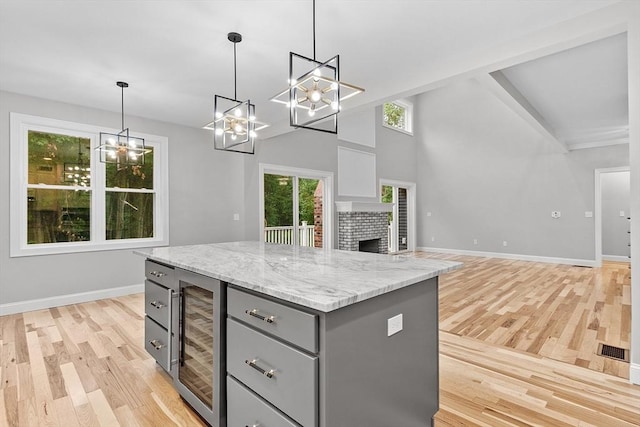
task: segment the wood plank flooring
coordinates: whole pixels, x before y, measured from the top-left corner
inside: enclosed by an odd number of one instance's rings
[[[597,323],[596,339],[620,334],[624,343],[625,324],[622,317],[617,327],[610,306],[616,299],[625,302],[624,272],[590,271],[610,282],[621,282],[619,291],[597,290],[597,297],[588,297],[585,282],[598,282],[584,269],[567,268],[534,263],[518,264],[512,261],[489,260],[468,258],[466,267],[443,278],[441,288],[441,314],[448,330],[441,331],[440,382],[440,408],[436,426],[621,426],[640,425],[640,386],[629,385],[627,380],[559,360],[541,354],[542,349],[555,356],[549,343],[566,342],[560,319],[572,319],[575,314],[559,314],[561,304],[588,312],[579,316],[577,324],[586,325],[584,336]],[[0,426],[204,426],[202,422],[175,392],[169,378],[143,349],[143,331],[144,295],[139,294],[123,297],[0,317]],[[522,280],[530,295],[519,296],[514,283]],[[537,319],[532,322],[524,321],[527,305],[538,308],[527,317]],[[586,339],[573,335],[567,342],[576,347]],[[518,333],[514,326],[528,330],[511,341],[507,337]],[[547,276],[563,290],[555,290],[541,276]],[[589,306],[600,303],[596,318]],[[501,317],[515,319],[510,323],[500,322]],[[535,346],[541,350],[536,353],[526,352]],[[578,281],[570,286],[571,277],[578,277]],[[517,344],[527,342],[525,350]]]
[[[605,262],[601,269],[523,261],[424,253],[420,252],[417,256],[456,260],[464,263],[464,268],[440,277],[440,329],[457,335],[474,338],[490,343],[519,350],[629,379],[629,363],[597,355],[598,344],[602,343],[626,349],[630,349],[631,300],[630,271],[628,263]]]

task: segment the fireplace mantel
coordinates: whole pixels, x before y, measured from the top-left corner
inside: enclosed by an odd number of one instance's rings
[[[371,202],[349,201],[336,201],[335,203],[337,212],[392,212],[394,204],[392,203]]]

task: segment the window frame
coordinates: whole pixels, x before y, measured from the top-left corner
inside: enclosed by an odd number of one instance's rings
[[[399,99],[383,103],[382,108],[382,125],[386,128],[390,129],[409,135],[413,136],[413,103],[405,99]],[[404,117],[404,121],[405,125],[403,128],[397,127],[387,124],[384,118],[384,104],[394,104],[400,107],[404,108],[405,112]]]
[[[92,153],[99,144],[99,132],[116,133],[120,130],[62,120],[11,112],[10,121],[10,257],[16,257],[87,252],[165,246],[169,245],[168,149],[168,137],[135,132],[136,136],[144,138],[146,144],[154,148],[154,172],[153,181],[154,207],[154,238],[120,239],[107,240],[105,203],[107,190],[105,179],[105,165],[100,162],[97,155],[92,154],[90,160],[91,174],[91,208],[90,241],[27,244],[28,215],[27,196],[28,188],[73,190],[78,187],[52,185],[28,183],[28,132],[33,131],[66,134],[90,139]]]

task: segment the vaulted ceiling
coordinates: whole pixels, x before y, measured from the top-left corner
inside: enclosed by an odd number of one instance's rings
[[[120,93],[114,82],[122,79],[131,85],[125,92],[125,113],[199,128],[211,119],[213,94],[233,96],[233,46],[225,35],[233,30],[242,34],[244,39],[237,47],[238,97],[255,102],[259,120],[275,125],[288,121],[287,110],[267,99],[286,87],[289,51],[312,57],[312,2],[308,0],[116,1],[1,0],[0,5],[0,90],[40,97],[116,112],[120,112]],[[340,53],[341,80],[364,87],[367,92],[346,102],[345,109],[379,103],[433,82],[441,65],[453,63],[465,55],[499,47],[503,43],[614,3],[610,0],[503,0],[481,1],[443,0],[317,0],[317,57],[322,61]],[[577,133],[602,131],[623,125],[622,97],[621,70],[605,66],[618,60],[621,40],[602,41],[604,47],[590,49],[567,56],[560,54],[505,69],[500,72],[548,125],[552,136],[568,144],[576,144]],[[610,77],[609,81],[596,88],[591,77]],[[571,110],[589,103],[598,104],[599,108]],[[579,76],[565,72],[573,68]],[[597,109],[607,114],[597,117]]]

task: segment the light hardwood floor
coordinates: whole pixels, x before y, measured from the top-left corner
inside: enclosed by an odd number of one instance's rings
[[[183,426],[200,426],[204,425],[175,392],[169,378],[143,349],[144,296],[139,294],[124,297],[0,317],[0,426]],[[457,328],[465,317],[456,315],[471,306],[482,307],[490,318],[499,301],[505,308],[521,304],[513,297],[514,277],[520,270],[527,271],[531,279],[547,274],[558,285],[566,285],[556,266],[506,263],[504,272],[492,263],[498,260],[468,259],[466,268],[442,278],[441,315],[447,326],[441,333],[440,381],[440,409],[436,426],[595,426],[610,427],[640,425],[640,387],[628,384],[627,380],[536,354],[513,348],[494,342],[499,333],[483,334],[479,327],[464,327],[455,333],[449,331]],[[534,311],[536,330],[550,324],[548,330],[533,337],[524,332],[516,342],[535,342],[538,335],[553,337],[559,320],[549,322],[556,312],[546,315]],[[496,290],[483,296],[481,290],[471,285],[464,291],[468,296],[459,296],[454,288],[483,274],[494,278],[489,281]],[[531,292],[541,306],[553,304],[572,292],[554,292],[546,288]],[[518,320],[508,326],[495,320],[482,322],[485,328],[506,328],[505,336],[517,331],[511,328]],[[598,314],[598,331],[605,327],[604,336],[611,327],[603,325],[607,316]],[[462,336],[467,331],[489,339],[481,340],[471,336]],[[593,320],[585,313],[587,330]],[[587,309],[578,302],[574,311]],[[482,317],[472,316],[469,326]],[[571,273],[590,281],[583,273]],[[522,303],[535,304],[522,296]]]
[[[601,269],[523,261],[423,253],[416,256],[456,260],[464,263],[464,268],[442,276],[440,280],[440,329],[460,336],[476,338],[485,342],[516,349],[629,379],[629,363],[597,355],[598,344],[602,343],[626,349],[630,349],[631,300],[630,271],[628,263],[605,262]]]

